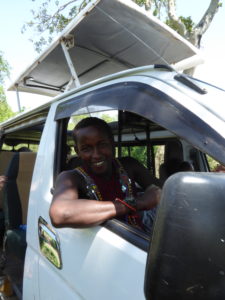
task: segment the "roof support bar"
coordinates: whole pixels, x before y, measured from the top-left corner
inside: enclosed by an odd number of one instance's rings
[[[72,61],[70,57],[69,51],[68,51],[72,46],[73,48],[73,36],[67,36],[69,37],[65,37],[61,40],[61,44],[67,63],[72,76],[71,75],[71,79],[69,83],[69,87],[71,86],[71,82],[73,82],[75,83],[75,87],[79,87],[80,86],[80,82],[77,75],[75,68]],[[71,45],[71,41],[72,39],[72,43]],[[67,90],[70,88],[66,88]]]
[[[16,85],[16,95],[17,99],[18,111],[21,112],[20,98],[19,96],[18,85]]]
[[[71,76],[71,78],[67,85],[66,86],[65,90],[63,91],[65,92],[69,90],[70,90],[70,89],[73,84],[74,80]]]

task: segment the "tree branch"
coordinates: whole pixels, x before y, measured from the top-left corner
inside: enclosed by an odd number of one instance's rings
[[[209,6],[204,15],[200,21],[195,27],[190,37],[190,41],[196,46],[200,48],[201,39],[202,35],[206,32],[210,25],[213,19],[219,8],[220,7],[222,6],[222,2],[218,0],[211,0]]]
[[[175,26],[177,29],[178,33],[184,37],[186,36],[187,32],[186,28],[185,26],[177,16],[176,11],[176,5],[175,0],[168,0],[167,7],[168,12],[168,16],[170,20]]]
[[[146,0],[145,3],[145,9],[146,11],[150,11],[152,7],[152,0]]]

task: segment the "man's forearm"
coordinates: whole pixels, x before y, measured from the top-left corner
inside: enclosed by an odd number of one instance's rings
[[[130,211],[120,203],[113,202],[109,201],[100,201],[84,199],[78,199],[73,201],[69,200],[64,200],[57,203],[56,199],[51,206],[50,211],[50,215],[52,222],[55,227],[63,227],[84,228],[98,225],[109,219],[114,217],[124,215]]]

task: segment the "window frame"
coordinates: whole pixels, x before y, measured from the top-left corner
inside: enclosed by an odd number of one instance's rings
[[[93,112],[110,110],[127,111],[137,114],[152,122],[158,124],[189,143],[195,147],[212,155],[215,153],[220,157],[220,160],[225,162],[225,141],[221,136],[200,118],[188,110],[172,98],[163,92],[153,87],[143,83],[137,82],[121,82],[112,84],[99,88],[97,87],[82,94],[76,95],[58,104],[55,115],[55,121],[59,122],[63,122],[76,112],[77,115]],[[136,229],[130,230],[130,226],[125,224],[121,224],[120,220],[112,219],[101,225],[116,233],[126,240],[147,252],[149,245],[150,238],[146,235]],[[63,136],[62,125],[59,124],[57,132],[61,133],[57,134],[58,146],[60,148],[60,140]],[[60,151],[56,151],[57,155],[56,166],[55,170],[59,171],[57,164],[60,160]],[[210,139],[211,143],[205,142]]]

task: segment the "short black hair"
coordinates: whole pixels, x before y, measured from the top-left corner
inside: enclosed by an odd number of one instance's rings
[[[88,117],[83,119],[79,122],[77,124],[74,128],[73,133],[73,135],[75,143],[76,143],[76,130],[77,130],[91,126],[96,128],[105,133],[112,143],[113,141],[114,143],[113,135],[112,131],[108,123],[101,119],[96,117]]]

